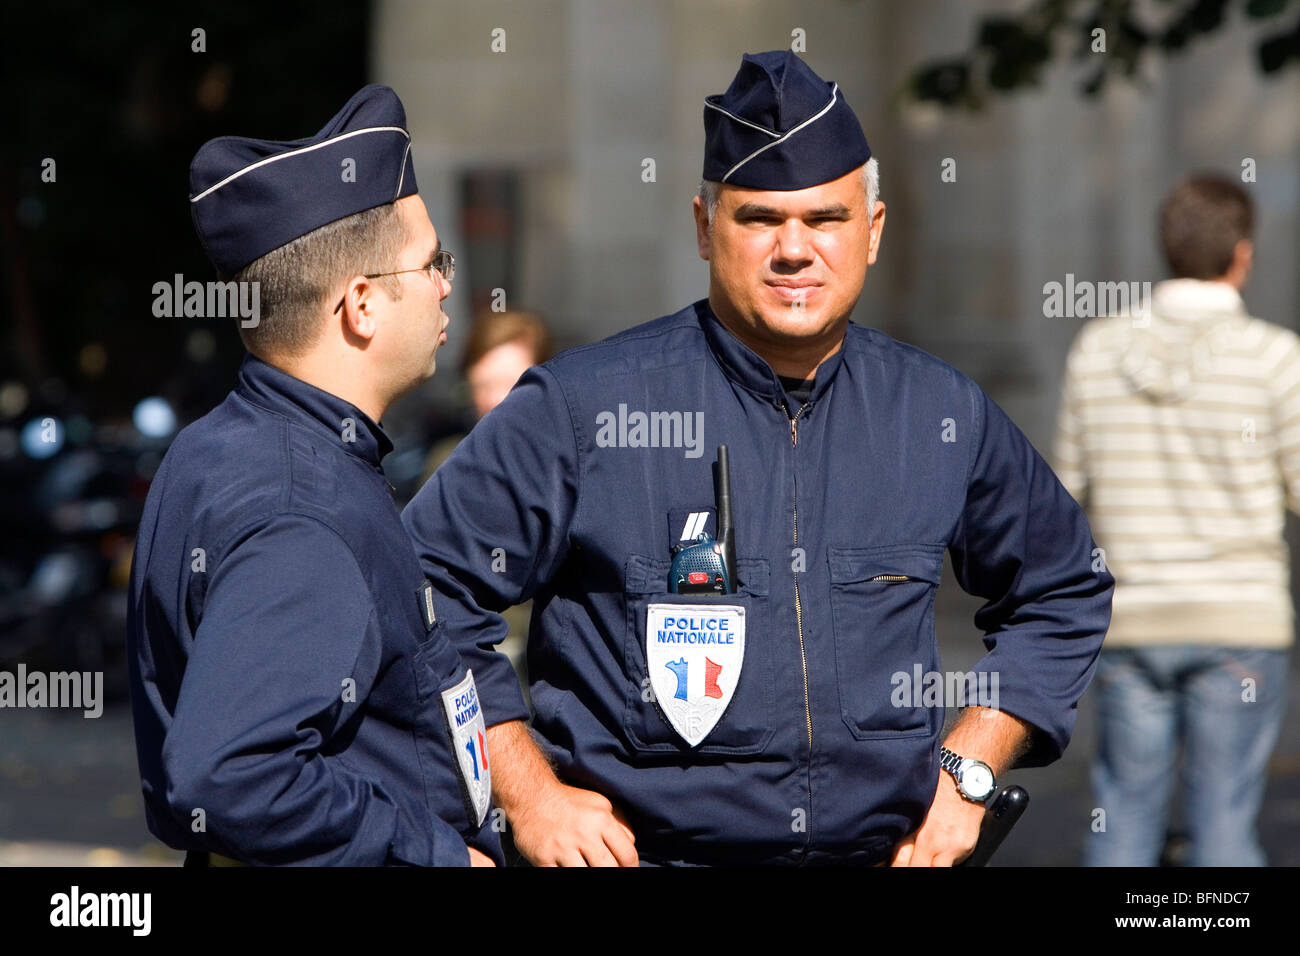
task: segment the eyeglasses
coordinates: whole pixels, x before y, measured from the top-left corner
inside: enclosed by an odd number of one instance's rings
[[[431,280],[436,271],[449,283],[454,279],[455,271],[455,261],[454,256],[450,251],[441,249],[436,252],[428,265],[417,268],[374,274],[364,274],[365,278],[370,279],[412,272],[426,272]],[[336,315],[344,304],[346,296],[340,301],[333,311]]]

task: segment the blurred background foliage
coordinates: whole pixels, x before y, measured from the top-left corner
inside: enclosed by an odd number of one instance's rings
[[[1262,73],[1271,74],[1300,63],[1300,13],[1288,21],[1284,14],[1300,12],[1300,0],[1045,0],[1035,0],[1017,14],[992,13],[979,19],[972,48],[962,55],[930,61],[919,66],[908,79],[902,92],[913,99],[975,110],[981,109],[991,97],[1038,85],[1043,68],[1061,55],[1087,62],[1101,39],[1106,55],[1088,63],[1079,85],[1084,96],[1096,97],[1113,75],[1134,81],[1145,58],[1178,54],[1196,41],[1223,28],[1229,16],[1240,15],[1260,23],[1255,62]]]

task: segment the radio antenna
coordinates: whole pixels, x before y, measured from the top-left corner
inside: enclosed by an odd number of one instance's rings
[[[737,579],[736,558],[735,548],[728,447],[721,444],[718,449],[716,467],[716,506],[718,539],[721,545],[723,560],[726,566],[728,583],[731,591],[735,591]]]

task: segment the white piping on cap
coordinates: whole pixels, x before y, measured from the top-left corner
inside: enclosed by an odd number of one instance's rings
[[[778,137],[781,135],[773,131],[746,120],[710,102],[706,98],[705,103],[706,108],[712,108],[735,121],[772,137]]]
[[[411,142],[408,134],[406,146],[401,163],[401,172],[394,196],[395,201],[401,193],[402,186],[404,179],[406,160],[411,148]]]
[[[824,116],[835,104],[838,94],[838,84],[833,84],[832,96],[828,104],[815,114],[791,129],[777,139],[759,148],[733,166],[723,177],[721,181],[725,182],[738,169],[764,151],[783,142],[792,135]]]
[[[408,152],[410,147],[410,134],[402,127],[385,126],[359,129],[333,137],[316,144],[291,150],[262,159],[233,173],[224,179],[191,198],[192,203],[198,201],[243,175],[264,165],[292,156],[312,151],[355,136],[375,132],[397,132],[406,137]],[[401,171],[404,178],[405,154]]]

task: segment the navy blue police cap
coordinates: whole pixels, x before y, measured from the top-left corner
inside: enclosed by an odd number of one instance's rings
[[[284,142],[229,136],[212,139],[199,149],[190,167],[190,202],[194,226],[207,254],[221,275],[231,275],[269,252],[331,222],[417,193],[404,108],[393,89],[374,83],[363,88],[314,137]]]
[[[789,49],[744,55],[739,70],[725,94],[705,97],[704,119],[706,137],[703,179],[763,190],[799,190],[831,181],[866,163],[872,154],[860,125],[837,85],[823,80]]]

